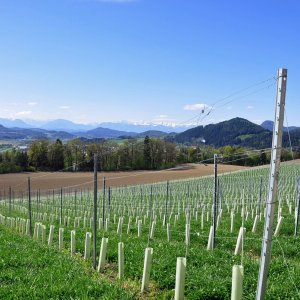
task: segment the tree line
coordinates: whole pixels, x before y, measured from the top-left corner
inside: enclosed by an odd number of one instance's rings
[[[95,142],[87,142],[80,139],[75,139],[63,144],[61,140],[57,139],[54,143],[47,140],[37,140],[32,143],[27,151],[23,151],[16,149],[0,153],[0,173],[5,173],[25,171],[57,171],[61,170],[70,171],[89,171],[93,170],[94,163],[93,161],[94,153],[98,153],[98,171],[138,170],[143,169],[150,170],[161,169],[173,167],[177,164],[177,150],[175,144],[156,138],[145,137],[145,140],[137,139],[130,139],[123,141],[117,142],[109,140],[102,140]]]
[[[0,153],[0,173],[7,173],[27,171],[57,171],[61,170],[70,171],[92,171],[94,164],[93,159],[94,153],[98,153],[98,171],[148,170],[156,170],[170,168],[182,163],[197,163],[202,161],[205,163],[212,163],[211,159],[215,153],[223,155],[223,163],[247,166],[256,166],[266,164],[270,162],[270,152],[258,151],[254,152],[242,147],[226,146],[220,148],[216,148],[205,145],[191,146],[176,144],[160,138],[150,138],[147,136],[143,139],[130,139],[117,141],[107,140],[102,140],[94,142],[81,141],[81,139],[75,139],[64,144],[58,138],[54,143],[47,140],[37,140],[32,143],[27,151],[23,151],[16,149],[11,150]],[[292,156],[290,151],[282,149],[282,161],[291,160]],[[294,154],[295,159],[300,157],[299,152]]]

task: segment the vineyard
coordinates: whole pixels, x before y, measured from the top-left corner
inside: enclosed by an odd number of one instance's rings
[[[49,264],[55,265],[54,277],[52,284],[41,278],[24,283],[24,296],[30,298],[41,296],[38,291],[30,295],[28,291],[35,286],[43,291],[47,298],[66,298],[141,299],[182,299],[183,295],[187,299],[230,299],[232,286],[232,269],[234,265],[243,266],[243,299],[255,299],[260,259],[269,174],[269,167],[262,167],[219,175],[218,180],[217,224],[214,244],[211,239],[213,216],[214,177],[209,176],[185,180],[133,186],[103,187],[97,191],[97,225],[96,268],[93,259],[93,236],[94,196],[92,190],[76,188],[64,188],[60,190],[42,191],[30,191],[31,201],[29,206],[29,194],[20,194],[16,191],[1,191],[2,198],[0,204],[0,224],[1,240],[12,239],[11,245],[17,244],[21,253],[17,264],[21,269],[27,263],[29,268],[38,263],[42,266]],[[297,179],[300,175],[299,164],[281,165],[278,187],[276,210],[276,223],[268,281],[266,299],[300,299],[300,292],[298,286],[300,279],[300,253],[299,239],[295,234],[299,199]],[[6,297],[8,292],[18,288],[14,287],[13,272],[9,276],[4,273],[0,275],[1,281],[0,299]],[[65,295],[57,292],[61,288],[63,280],[69,284]],[[10,254],[9,246],[1,255],[2,263]],[[32,215],[32,241],[30,234],[29,208]]]

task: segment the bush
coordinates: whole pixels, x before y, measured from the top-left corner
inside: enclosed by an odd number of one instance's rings
[[[14,164],[15,163],[9,162],[3,162],[1,163],[0,164],[0,172],[1,174],[8,173],[17,173],[22,171],[21,167]]]

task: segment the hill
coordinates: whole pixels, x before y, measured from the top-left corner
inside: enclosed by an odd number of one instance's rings
[[[115,130],[107,128],[99,127],[94,129],[86,131],[85,133],[77,133],[80,137],[91,138],[117,138],[121,136],[128,136],[133,137],[137,135],[138,134],[134,132],[130,132]]]
[[[199,126],[188,130],[182,133],[178,134],[175,138],[176,141],[181,143],[192,142],[202,142],[206,144],[217,146],[233,145],[238,145],[244,142],[249,139],[253,139],[253,136],[270,135],[270,132],[260,126],[253,123],[245,119],[239,118],[235,118],[233,119],[215,124],[211,124],[206,126]]]
[[[77,132],[76,134],[81,137],[92,139],[99,138],[105,139],[118,138],[126,139],[127,138],[142,138],[146,136],[153,137],[161,137],[168,136],[169,134],[165,132],[155,130],[151,130],[140,133],[123,131],[115,130],[107,128],[99,127],[95,129],[94,129],[84,132]]]
[[[268,131],[273,131],[274,122],[270,120],[267,120],[263,122],[260,126],[264,128],[265,129],[270,130]],[[291,126],[287,127],[283,127],[284,132],[285,131],[288,131],[289,128],[290,131],[300,128],[295,126],[294,126]]]
[[[64,140],[65,139],[70,139],[74,137],[72,134],[66,132],[60,131],[49,131],[41,129],[32,129],[16,128],[18,127],[13,128],[9,128],[5,127],[2,125],[0,125],[0,139],[3,140],[25,140],[46,139],[52,139],[50,140],[60,139]]]
[[[259,149],[271,147],[272,141],[272,132],[269,130],[242,118],[236,118],[215,124],[211,124],[206,126],[199,126],[188,130],[175,136],[175,141],[179,143],[203,143],[217,147],[227,146],[225,145],[239,146],[255,148]],[[291,141],[293,146],[300,146],[300,129],[295,129],[290,132]],[[287,132],[284,132],[283,137],[283,146],[286,147],[290,146]]]
[[[170,135],[174,134],[173,135],[176,133],[167,133],[162,131],[156,130],[149,130],[138,134],[139,137],[145,137],[147,136],[152,137],[156,137],[158,138]]]
[[[0,118],[0,124],[8,128],[16,127],[21,128],[28,128],[33,127],[31,126],[20,119],[15,119],[13,120],[4,118]]]

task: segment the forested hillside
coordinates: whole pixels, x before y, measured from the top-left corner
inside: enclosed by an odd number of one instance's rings
[[[204,143],[216,147],[222,147],[228,145],[254,148],[259,149],[267,148],[271,147],[272,141],[272,131],[264,128],[245,119],[239,118],[236,118],[215,124],[211,124],[204,127],[200,126],[190,129],[179,134],[175,138],[176,142],[181,143],[188,143],[192,144],[199,143]],[[300,147],[300,129],[294,129],[290,131],[292,146],[296,147]],[[288,132],[284,132],[283,137],[283,147],[290,147]]]

